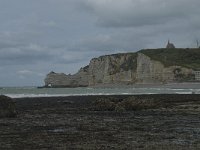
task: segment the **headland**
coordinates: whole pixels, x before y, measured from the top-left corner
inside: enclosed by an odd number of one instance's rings
[[[152,49],[148,49],[137,51],[138,52],[123,53],[101,56],[97,58],[92,58],[88,66],[82,67],[76,74],[70,75],[72,74],[67,75],[63,73],[56,73],[52,71],[46,76],[45,81],[45,87],[92,87],[96,86],[119,85],[150,84],[165,84],[172,83],[195,82],[200,82],[200,48],[176,48],[168,47],[170,48]]]

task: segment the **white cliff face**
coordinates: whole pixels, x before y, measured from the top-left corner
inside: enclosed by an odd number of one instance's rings
[[[134,67],[136,66],[136,58],[134,53],[130,54],[124,54],[110,55],[97,58],[91,60],[89,66],[89,85],[91,86],[101,84],[107,84],[124,83],[133,82],[135,78],[135,74],[136,70]]]
[[[48,87],[55,86],[60,86],[69,85],[70,83],[70,77],[66,75],[63,73],[56,73],[52,72],[48,74],[45,79],[45,86],[50,86]]]
[[[163,75],[164,66],[163,64],[157,61],[154,61],[152,60],[147,56],[141,53],[138,53],[137,62],[137,72],[136,79],[138,83],[157,83],[162,82],[163,78],[162,73]]]
[[[151,60],[151,58],[141,53],[138,53],[137,62],[137,68],[136,79],[137,83],[159,83],[176,82],[176,80],[178,80],[177,74],[175,73],[176,69],[180,70],[178,73],[178,74],[186,77],[191,74],[192,74],[192,69],[185,68],[180,66],[175,66],[165,67],[161,62],[153,60]]]
[[[66,75],[62,73],[60,74],[52,72],[48,74],[45,80],[45,86],[60,87],[71,87],[92,86],[110,84],[123,84],[146,83],[164,83],[180,81],[188,77],[192,73],[192,69],[185,68],[180,66],[175,66],[165,67],[161,62],[153,60],[149,57],[141,53],[127,53],[125,54],[118,54],[103,56],[91,60],[89,65],[85,67],[80,69],[77,74],[71,75]]]
[[[45,86],[48,87],[84,87],[88,86],[88,74],[86,70],[82,69],[80,69],[80,70],[77,74],[73,75],[67,75],[63,73],[56,73],[52,72],[47,75],[45,79]]]

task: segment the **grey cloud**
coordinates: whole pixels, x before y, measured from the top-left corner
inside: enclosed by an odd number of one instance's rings
[[[16,72],[18,73],[16,74],[20,74],[18,75],[23,78],[33,76],[38,76],[45,77],[45,74],[39,72],[35,72],[30,70],[20,70]]]
[[[7,41],[6,42],[0,41],[0,51],[2,51],[2,49],[11,48],[20,46],[23,44],[11,42]]]
[[[58,57],[55,62],[55,63],[64,64],[71,64],[73,65],[74,63],[81,62],[87,60],[88,55],[89,54],[84,51],[80,51],[77,49],[73,51],[72,50],[68,50],[62,51],[63,52],[59,55],[56,56]]]
[[[0,49],[0,61],[1,65],[14,65],[19,64],[17,65],[29,64],[33,64],[37,63],[51,60],[55,57],[54,55],[49,53],[49,49],[48,48],[40,47],[36,45],[18,46],[16,46],[10,45],[10,48],[8,44],[7,47],[1,48]]]
[[[143,48],[148,48],[151,42],[152,44],[153,37],[157,36],[159,31],[154,29],[154,27],[150,26],[151,27],[136,28],[138,29],[133,28],[129,28],[117,30],[114,32],[100,33],[96,35],[84,37],[77,42],[78,44],[79,49],[77,50],[81,51],[85,51],[87,53],[91,53],[96,56],[97,55],[101,55],[114,53],[121,52],[135,51],[139,50]],[[163,38],[167,39],[164,35]]]
[[[199,9],[200,1],[198,0],[190,0],[192,1],[184,0],[167,0],[169,1],[161,0],[153,0],[149,1],[143,0],[145,1],[137,0],[108,0],[110,1],[102,0],[87,0],[85,3],[86,8],[96,15],[97,19],[97,24],[101,26],[108,27],[126,27],[139,26],[159,24],[163,24],[172,20],[184,19],[188,19],[192,13],[193,14],[200,13]]]
[[[91,58],[114,53],[136,51],[145,48],[152,48],[165,47],[168,38],[178,47],[194,47],[196,38],[200,40],[200,19],[199,21],[200,8],[199,10],[200,0],[135,0],[41,0],[31,0],[33,1],[21,0],[16,1],[10,0],[0,0],[0,18],[1,22],[0,27],[0,86],[5,85],[42,85],[44,77],[38,75],[37,73],[45,74],[51,71],[69,73],[73,73],[77,72],[79,68],[88,64]]]

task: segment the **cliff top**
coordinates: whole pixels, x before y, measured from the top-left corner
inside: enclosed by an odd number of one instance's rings
[[[158,61],[159,61],[165,65],[166,67],[175,65],[193,69],[194,70],[200,70],[200,48],[172,48],[174,49],[168,48],[161,48],[157,49],[144,49],[137,52],[121,53],[114,54],[108,55],[104,55],[93,59],[102,59],[106,57],[107,56],[111,56],[115,58],[118,58],[125,55],[131,55],[134,59],[137,55],[137,53],[142,53],[148,56],[152,59]]]
[[[171,49],[164,48],[160,49],[148,49],[138,51],[150,57],[151,59],[159,61],[163,63],[166,67],[174,65],[181,66],[189,68],[191,68],[194,70],[200,70],[200,48],[187,48],[185,49],[181,48],[177,48]]]

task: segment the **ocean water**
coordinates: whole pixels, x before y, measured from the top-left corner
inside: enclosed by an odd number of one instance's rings
[[[0,90],[0,94],[6,95],[13,98],[32,97],[41,97],[62,96],[72,96],[93,95],[128,95],[132,94],[136,95],[145,94],[200,94],[200,83],[198,84],[184,84],[158,85],[148,85],[132,86],[105,88],[89,88],[85,87],[77,88],[47,88],[27,87],[1,87]]]

